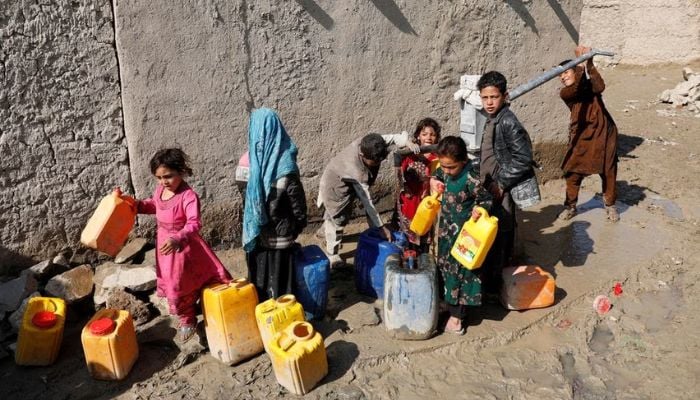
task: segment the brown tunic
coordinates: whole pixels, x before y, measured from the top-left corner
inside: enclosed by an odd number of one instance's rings
[[[605,107],[601,95],[605,88],[605,83],[595,67],[590,67],[588,71],[590,79],[585,76],[585,71],[583,67],[576,67],[576,81],[572,86],[561,88],[560,95],[571,111],[568,148],[561,167],[566,172],[574,172],[582,174],[601,174],[617,164],[617,128],[612,118]]]

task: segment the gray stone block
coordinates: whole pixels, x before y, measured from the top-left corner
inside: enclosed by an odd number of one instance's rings
[[[114,262],[120,264],[125,263],[129,261],[135,257],[144,247],[147,243],[147,240],[143,238],[136,238],[123,247],[116,256]]]
[[[14,311],[18,309],[25,298],[31,293],[37,290],[38,284],[33,274],[25,270],[19,277],[7,282],[0,284],[0,311]]]
[[[156,276],[155,267],[151,265],[126,265],[109,262],[98,266],[93,280],[95,285],[95,293],[93,299],[96,304],[105,304],[107,297],[107,293],[110,289],[117,288],[126,288],[132,291],[146,291],[155,288],[156,284]]]
[[[68,305],[88,297],[92,292],[93,286],[93,278],[94,274],[91,266],[86,264],[77,267],[54,277],[47,283],[45,290],[50,296],[61,298],[66,301]]]
[[[29,300],[34,297],[39,297],[42,295],[38,292],[34,292],[22,301],[22,303],[18,309],[9,316],[9,322],[12,328],[15,333],[19,331],[25,311],[26,311]]]

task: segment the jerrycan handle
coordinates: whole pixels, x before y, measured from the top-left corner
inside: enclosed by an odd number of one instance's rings
[[[481,216],[480,214],[479,220],[491,218],[487,210],[484,208],[480,206],[476,206],[473,208],[480,212]],[[470,217],[471,219],[471,216]]]
[[[290,336],[285,332],[283,332],[280,336],[278,340],[279,347],[284,351],[288,351],[296,342],[295,338]]]

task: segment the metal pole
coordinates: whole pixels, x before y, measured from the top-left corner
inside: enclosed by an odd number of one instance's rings
[[[533,79],[509,92],[509,98],[511,101],[536,88],[567,70],[597,55],[607,56],[610,57],[614,56],[614,52],[600,50],[596,49],[592,49],[592,51],[581,56],[561,66],[557,66],[547,71],[541,75]]]

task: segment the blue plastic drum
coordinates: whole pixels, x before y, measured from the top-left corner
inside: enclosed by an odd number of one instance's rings
[[[384,266],[388,256],[394,254],[400,254],[406,244],[406,239],[404,234],[400,232],[393,232],[392,235],[393,242],[388,242],[382,237],[380,228],[370,228],[361,234],[358,243],[355,258],[355,279],[356,287],[359,293],[372,297],[383,299],[384,289]]]
[[[315,245],[311,245],[299,249],[296,254],[295,261],[293,289],[293,293],[303,307],[305,314],[307,320],[316,319],[322,319],[325,314],[327,303],[330,278],[330,264],[328,259],[322,249]]]

